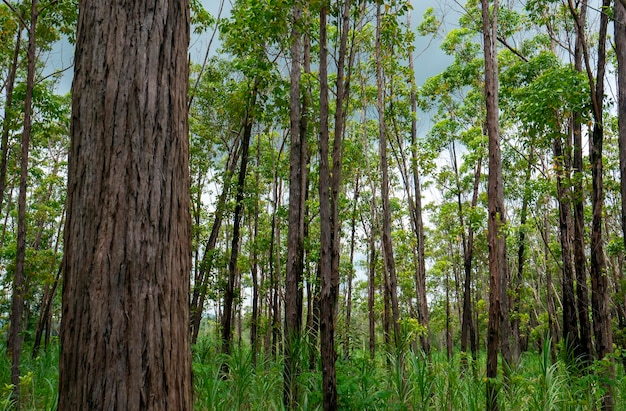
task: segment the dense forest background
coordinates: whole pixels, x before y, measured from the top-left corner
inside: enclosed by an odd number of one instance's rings
[[[191,0],[192,53],[188,93],[192,230],[190,318],[196,409],[626,409],[626,275],[626,12],[622,0],[444,1],[417,17],[409,0],[370,1],[216,0],[206,9],[199,0]],[[0,353],[0,407],[56,410],[68,149],[70,145],[71,93],[59,94],[72,66],[56,69],[59,44],[74,44],[78,6],[73,0],[3,1],[0,5],[0,83],[2,94],[0,149]],[[415,81],[442,60],[415,44],[439,46],[449,65],[423,81]]]

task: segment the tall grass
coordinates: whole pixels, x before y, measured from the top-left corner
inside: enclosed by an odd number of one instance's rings
[[[420,352],[407,351],[389,356],[381,353],[371,360],[366,350],[354,350],[349,359],[339,359],[337,364],[338,401],[340,410],[476,411],[485,409],[484,353],[475,359],[469,358],[467,367],[461,369],[461,355],[457,353],[450,361],[444,353],[433,352],[431,358]],[[261,355],[253,367],[250,348],[234,349],[231,355],[225,356],[218,353],[219,344],[207,337],[202,337],[193,348],[194,396],[195,410],[246,410],[279,411],[284,409],[282,402],[283,390],[282,376],[283,363],[280,357],[266,359]],[[525,353],[518,364],[509,370],[509,375],[502,383],[499,400],[501,409],[521,411],[554,410],[570,411],[599,409],[604,386],[593,368],[603,366],[598,362],[589,372],[581,364],[565,359],[551,360],[549,340],[540,353]],[[53,345],[36,359],[24,357],[22,373],[22,410],[55,410],[57,399],[58,363],[58,346]],[[300,410],[318,410],[322,409],[321,374],[320,369],[308,370],[306,350],[301,350],[301,372],[297,379]],[[4,347],[0,351],[0,411],[11,409],[10,363]],[[614,386],[616,411],[626,410],[626,380],[622,363],[616,363],[617,377]],[[224,363],[228,364],[229,374],[224,374],[221,370]]]

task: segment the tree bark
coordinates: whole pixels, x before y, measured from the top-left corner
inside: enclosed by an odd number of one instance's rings
[[[493,11],[490,13],[488,0],[481,0],[484,47],[485,76],[486,127],[488,132],[489,148],[488,213],[488,237],[490,281],[489,296],[489,311],[487,361],[486,405],[487,410],[492,411],[498,410],[498,389],[496,379],[497,375],[498,353],[503,315],[501,307],[503,303],[503,287],[507,269],[506,262],[506,247],[505,234],[503,228],[506,221],[506,215],[504,207],[504,196],[501,157],[499,125],[498,100],[498,67],[496,43],[498,4],[497,0],[493,4]]]
[[[72,139],[69,159],[63,301],[59,379],[59,409],[191,410],[192,406],[191,354],[189,340],[189,278],[191,267],[191,234],[187,100],[188,78],[189,6],[187,1],[145,0],[133,2],[104,2],[85,0],[80,4],[73,87]]]

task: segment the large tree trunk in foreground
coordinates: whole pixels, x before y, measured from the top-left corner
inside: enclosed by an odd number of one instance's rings
[[[187,0],[144,0],[132,2],[105,2],[84,0],[80,4],[73,90],[72,140],[69,158],[62,325],[58,409],[65,410],[109,409],[140,410],[192,410],[191,355],[189,341],[189,277],[191,262],[191,232],[188,153],[187,97],[188,77],[189,10]]]

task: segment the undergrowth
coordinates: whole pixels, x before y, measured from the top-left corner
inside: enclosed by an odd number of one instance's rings
[[[435,410],[466,411],[483,410],[485,402],[485,362],[484,353],[475,359],[469,358],[463,367],[459,352],[449,361],[444,353],[435,352],[429,357],[421,352],[406,351],[400,354],[378,355],[371,360],[367,351],[354,350],[349,358],[339,358],[337,362],[337,383],[339,410]],[[251,351],[247,348],[235,348],[230,356],[219,354],[218,344],[209,338],[202,338],[193,348],[194,398],[195,410],[245,410],[278,411],[283,410],[282,360],[259,355],[254,366]],[[591,366],[592,372],[585,372],[582,363],[560,359],[551,360],[550,347],[547,343],[541,353],[524,353],[518,364],[500,372],[500,409],[528,411],[545,410],[599,410],[604,389],[604,385],[593,369],[602,366],[600,362]],[[23,360],[21,390],[22,410],[56,410],[58,373],[58,345],[53,345],[34,360],[25,355]],[[320,410],[322,406],[321,369],[309,366],[307,350],[302,350],[298,383],[298,397],[301,410]],[[0,348],[0,411],[11,409],[10,361],[4,348]],[[616,366],[617,377],[613,384],[616,410],[626,410],[626,380],[623,366],[618,362]],[[227,374],[223,373],[224,365],[229,369]]]

